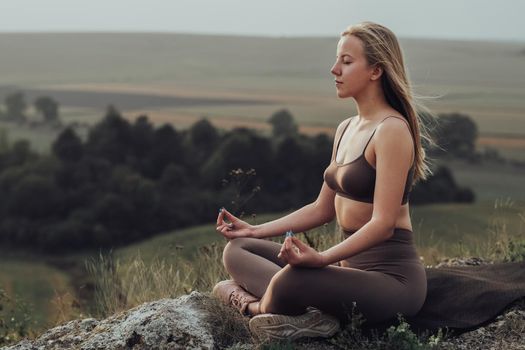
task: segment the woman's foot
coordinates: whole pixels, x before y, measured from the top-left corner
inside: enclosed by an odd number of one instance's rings
[[[308,307],[307,312],[301,315],[295,316],[268,313],[257,315],[251,318],[249,322],[249,327],[252,333],[260,339],[280,340],[287,339],[293,340],[304,337],[332,337],[340,328],[340,324],[338,319],[319,310],[312,307]]]
[[[245,316],[249,316],[248,311],[248,306],[252,303],[260,300],[256,297],[248,292],[233,280],[225,280],[217,283],[214,287],[212,293],[214,295],[220,300],[224,303],[231,305],[238,309],[241,314]]]

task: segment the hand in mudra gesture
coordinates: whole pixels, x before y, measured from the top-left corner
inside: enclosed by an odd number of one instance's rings
[[[324,256],[314,249],[300,240],[296,237],[286,237],[284,242],[278,255],[278,258],[280,258],[290,265],[295,266],[318,268],[323,267],[327,265]]]
[[[218,216],[217,221],[217,225],[216,230],[222,234],[228,240],[241,237],[252,237],[254,227],[250,224],[236,217],[232,214],[227,211],[226,209],[222,208]],[[225,218],[230,222],[225,222]]]

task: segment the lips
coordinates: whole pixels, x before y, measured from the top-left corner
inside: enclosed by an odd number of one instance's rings
[[[338,84],[342,84],[342,82],[340,81],[335,80],[335,83]]]

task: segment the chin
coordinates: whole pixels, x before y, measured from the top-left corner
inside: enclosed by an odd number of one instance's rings
[[[345,98],[351,97],[351,95],[342,93],[343,92],[337,91],[337,94],[338,98],[344,99]]]

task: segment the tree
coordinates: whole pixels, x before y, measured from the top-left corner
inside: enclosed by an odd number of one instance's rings
[[[50,97],[45,96],[37,98],[34,102],[34,106],[37,112],[41,114],[45,122],[50,123],[58,120],[58,107],[59,107],[58,103]]]
[[[28,174],[13,187],[9,200],[9,213],[14,216],[21,216],[33,220],[52,217],[56,215],[61,211],[60,207],[62,200],[59,190],[52,179],[33,174]]]
[[[6,166],[13,166],[22,165],[38,158],[38,155],[31,150],[30,143],[27,139],[19,139],[14,142],[10,147],[9,151],[6,155]]]
[[[458,186],[454,178],[451,170],[447,166],[440,165],[433,173],[433,175],[426,179],[418,182],[413,189],[410,195],[410,203],[413,204],[441,203],[458,202],[467,202],[471,203],[475,201],[475,193],[470,188]]]
[[[149,158],[150,168],[148,174],[149,177],[155,179],[159,179],[167,165],[171,163],[180,164],[184,164],[184,158],[185,158],[181,135],[175,128],[168,124],[165,124],[154,131],[153,141]]]
[[[24,122],[26,119],[25,111],[27,107],[27,104],[25,100],[24,94],[21,92],[16,92],[6,96],[5,100],[6,112],[6,119],[18,122]]]
[[[131,127],[131,138],[133,153],[136,157],[140,159],[145,158],[149,155],[153,143],[154,135],[154,127],[146,115],[140,115],[135,121],[135,123]]]
[[[274,137],[285,136],[289,136],[297,134],[298,130],[298,126],[295,122],[293,117],[289,111],[284,109],[278,111],[271,116],[268,121],[273,126],[273,130],[272,130]]]
[[[55,155],[60,159],[65,162],[73,162],[77,161],[81,159],[83,154],[83,147],[81,139],[77,136],[75,132],[72,128],[68,127],[58,135],[57,139],[53,142],[52,146],[52,150]]]
[[[0,128],[0,154],[5,153],[8,151],[9,147],[8,137],[8,133],[6,129],[4,128]]]
[[[477,127],[474,121],[469,116],[457,113],[439,115],[439,126],[437,134],[437,142],[446,152],[452,156],[463,158],[469,158],[473,156],[475,152],[475,146],[478,133]],[[437,151],[438,154],[443,152],[441,151]]]
[[[230,170],[239,168],[244,169],[255,169],[259,177],[265,178],[272,167],[272,158],[273,154],[270,142],[267,138],[259,136],[255,131],[247,128],[240,127],[232,130],[219,145],[217,150],[210,156],[206,162],[200,169],[200,174],[204,184],[212,186],[219,190],[221,179],[225,179]]]
[[[125,162],[131,147],[131,128],[129,122],[121,116],[121,115],[114,107],[109,106],[106,115],[103,120],[90,130],[86,146],[86,151],[94,156],[104,158],[115,164]]]
[[[194,163],[200,164],[206,160],[211,154],[217,146],[219,139],[219,135],[217,130],[205,117],[192,125],[189,131],[189,136],[191,144],[193,149],[192,151]]]

